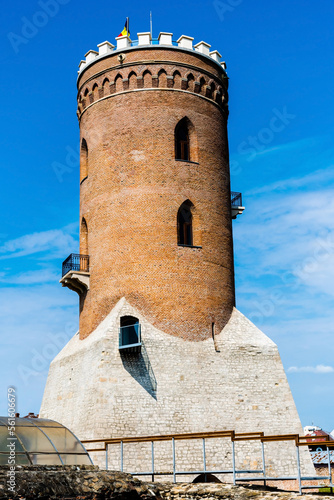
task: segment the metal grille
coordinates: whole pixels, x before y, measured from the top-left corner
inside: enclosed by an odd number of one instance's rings
[[[239,192],[231,192],[231,205],[234,206],[242,206],[242,194]]]
[[[136,347],[140,347],[141,343],[141,324],[137,323],[129,326],[120,327],[119,332],[119,349],[128,349]]]

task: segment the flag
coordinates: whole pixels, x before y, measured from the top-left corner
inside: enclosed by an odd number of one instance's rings
[[[118,37],[123,36],[130,36],[129,25],[129,19],[127,16],[125,23],[124,29],[122,31],[118,36]]]

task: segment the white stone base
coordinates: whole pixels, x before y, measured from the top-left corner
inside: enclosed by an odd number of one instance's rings
[[[78,332],[56,357],[51,364],[39,417],[54,419],[68,427],[81,439],[89,439],[229,430],[233,429],[237,432],[262,431],[266,434],[303,433],[298,415],[276,345],[235,308],[224,330],[213,339],[200,342],[186,341],[153,328],[123,297],[110,313],[89,337],[80,341]],[[133,315],[140,320],[143,346],[140,354],[121,355],[118,346],[118,332],[121,316]],[[270,464],[275,462],[274,472],[281,474],[296,474],[295,447],[290,443],[278,448],[274,443],[266,446]],[[242,466],[260,466],[261,450],[254,451],[236,442],[238,459]],[[198,442],[180,461],[179,466],[192,469],[190,462],[202,461],[201,449]],[[314,468],[305,446],[301,451],[303,474],[314,475]],[[215,450],[208,451],[208,466],[215,465],[222,450],[217,442]],[[138,469],[135,452],[128,453],[128,470]],[[101,453],[95,460],[100,466],[105,462]],[[223,455],[230,458],[230,443]],[[118,456],[113,467],[118,468]],[[162,462],[166,453],[161,452]]]

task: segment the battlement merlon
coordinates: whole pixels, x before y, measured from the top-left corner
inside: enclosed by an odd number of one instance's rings
[[[98,60],[111,54],[116,53],[119,51],[126,51],[130,49],[147,47],[158,48],[168,48],[194,51],[204,56],[217,63],[224,73],[226,73],[226,65],[225,61],[221,62],[221,54],[216,50],[210,51],[211,45],[203,41],[202,41],[193,46],[193,38],[185,35],[182,35],[176,42],[172,40],[173,33],[161,32],[157,39],[152,40],[150,32],[143,32],[138,34],[137,32],[138,40],[132,42],[129,36],[120,36],[115,39],[117,44],[116,47],[108,41],[106,41],[98,45],[99,52],[92,50],[88,51],[85,57],[86,59],[80,61],[78,74],[80,75],[83,70]]]

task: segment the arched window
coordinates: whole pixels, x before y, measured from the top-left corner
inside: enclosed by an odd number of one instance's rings
[[[189,136],[188,122],[186,118],[183,118],[177,125],[175,129],[175,158],[180,160],[189,161],[190,159]]]
[[[140,328],[139,319],[131,316],[124,316],[120,318],[120,326],[119,349],[125,349],[134,348],[139,346],[141,342],[141,335]]]
[[[193,246],[193,234],[192,219],[193,219],[191,210],[194,205],[187,199],[180,207],[178,211],[177,220],[178,240],[178,244],[180,245]]]
[[[80,164],[80,182],[84,180],[88,175],[88,148],[87,143],[85,139],[82,139],[81,145]]]
[[[120,327],[126,327],[135,325],[139,323],[139,322],[138,318],[131,316],[124,316],[120,318]]]
[[[80,254],[83,255],[89,255],[88,244],[88,229],[87,224],[85,218],[82,218],[80,232]]]

